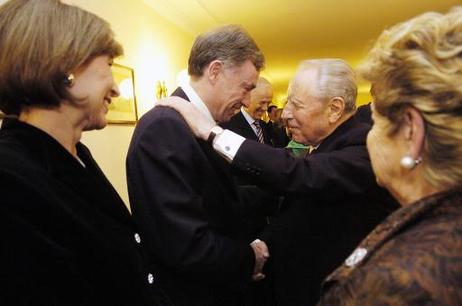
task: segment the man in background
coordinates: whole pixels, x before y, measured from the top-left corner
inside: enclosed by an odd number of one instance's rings
[[[278,107],[275,105],[271,105],[269,106],[268,107],[267,112],[269,120],[268,124],[269,122],[274,123],[276,121],[277,111]]]
[[[221,124],[222,127],[232,131],[248,139],[273,146],[273,130],[262,118],[267,110],[273,98],[273,91],[271,83],[266,78],[260,77],[255,87],[250,94],[250,105],[241,107],[240,111],[233,116],[230,121]],[[269,191],[258,188],[255,184],[248,180],[246,174],[234,173],[239,190],[242,202],[242,206],[241,210],[244,223],[242,230],[244,235],[252,242],[269,223],[271,219],[277,212],[279,205],[279,198],[275,196]],[[272,295],[270,271],[267,264],[264,274],[268,277],[263,281],[252,284],[248,291],[247,300],[250,305],[261,306],[271,305],[272,299]],[[265,160],[265,155],[260,157]]]
[[[269,119],[267,125],[270,132],[273,145],[275,147],[283,148],[286,147],[290,140],[287,134],[285,126],[281,117],[282,109],[277,107],[276,105],[270,105],[267,111]]]
[[[181,116],[174,110],[164,107],[156,107],[143,116],[138,123],[131,142],[127,159],[128,188],[133,215],[140,227],[151,250],[151,257],[159,273],[153,277],[175,305],[202,306],[244,305],[243,289],[252,279],[257,280],[264,277],[261,272],[264,263],[269,256],[265,243],[257,241],[250,244],[242,234],[241,216],[238,191],[224,159],[215,152],[207,141],[196,139]],[[200,35],[195,41],[190,54],[188,69],[191,81],[172,93],[189,101],[209,120],[220,123],[228,121],[237,109],[250,104],[250,92],[256,85],[260,70],[264,65],[264,57],[254,41],[244,29],[231,24]],[[221,127],[214,131],[219,134]]]
[[[222,127],[230,130],[246,138],[261,142],[267,144],[272,145],[271,136],[271,132],[268,128],[267,123],[262,120],[262,118],[267,110],[269,104],[272,102],[273,94],[272,86],[267,79],[260,77],[255,87],[250,94],[250,105],[241,107],[241,111],[233,116],[230,121],[221,124]]]

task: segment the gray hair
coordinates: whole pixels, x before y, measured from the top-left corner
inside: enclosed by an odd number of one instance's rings
[[[348,63],[341,59],[314,59],[312,60],[306,60],[301,62],[297,72],[303,71],[311,69],[316,69],[318,76],[317,75],[318,83],[314,87],[316,91],[316,97],[322,99],[330,99],[336,97],[342,97],[345,102],[345,113],[353,112],[356,108],[357,88],[355,73],[354,71]]]
[[[263,54],[251,36],[242,26],[236,25],[222,26],[200,35],[196,39],[191,50],[188,62],[188,73],[192,76],[202,76],[204,68],[214,60],[219,60],[234,66],[239,66],[249,59],[253,64],[258,72],[264,68],[265,60]]]

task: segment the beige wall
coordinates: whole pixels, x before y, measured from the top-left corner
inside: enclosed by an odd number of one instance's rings
[[[141,1],[125,0],[74,0],[69,2],[95,13],[110,22],[117,38],[124,46],[125,56],[115,61],[134,68],[135,74],[135,89],[138,105],[138,112],[140,116],[154,106],[155,99],[155,84],[157,80],[165,80],[170,93],[174,90],[178,73],[186,67],[190,48],[193,41],[193,37],[183,32],[164,19]],[[82,142],[88,146],[97,161],[126,203],[128,203],[128,196],[126,184],[125,165],[125,159],[131,137],[134,129],[134,125],[110,125],[103,130],[84,133]]]
[[[138,105],[138,113],[143,114],[153,106],[155,101],[155,84],[157,80],[165,80],[169,94],[174,90],[177,84],[177,76],[180,71],[186,68],[190,48],[194,38],[164,19],[142,1],[136,0],[67,0],[66,3],[74,4],[95,13],[110,22],[118,40],[124,46],[125,56],[115,62],[135,68],[135,89]],[[82,142],[88,146],[96,160],[124,200],[128,205],[128,196],[126,184],[125,165],[125,159],[132,133],[134,129],[134,125],[109,125],[104,130],[87,132],[83,134]],[[7,0],[0,0],[1,5]]]

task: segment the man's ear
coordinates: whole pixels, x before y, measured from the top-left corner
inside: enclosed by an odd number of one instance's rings
[[[425,131],[425,125],[424,120],[422,116],[419,111],[412,107],[407,107],[404,112],[404,117],[403,130],[405,139],[409,144],[409,153],[413,159],[418,159],[421,155],[424,141]]]
[[[329,100],[328,105],[328,111],[329,123],[333,124],[337,122],[342,116],[344,112],[345,106],[345,102],[343,98],[341,97],[334,97]]]
[[[214,60],[207,66],[205,70],[205,74],[208,80],[213,84],[215,84],[219,78],[219,77],[222,72],[224,68],[224,66],[223,62],[218,60]]]

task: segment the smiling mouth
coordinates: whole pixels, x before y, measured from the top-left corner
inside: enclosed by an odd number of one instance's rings
[[[287,129],[288,127],[289,131],[297,130],[299,128],[295,127],[288,126]]]

